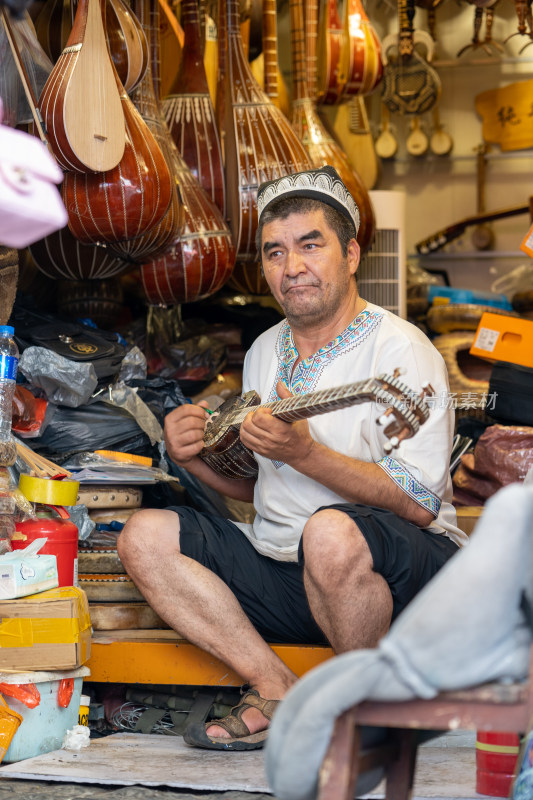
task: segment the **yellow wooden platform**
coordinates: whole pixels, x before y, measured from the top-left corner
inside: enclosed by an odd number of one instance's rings
[[[173,630],[119,630],[115,631],[95,631],[92,638],[91,657],[87,664],[91,672],[89,680],[96,682],[235,686],[243,684],[243,679],[219,660],[181,638]],[[272,645],[273,649],[290,668],[299,676],[331,657],[333,653],[330,648],[312,645]]]

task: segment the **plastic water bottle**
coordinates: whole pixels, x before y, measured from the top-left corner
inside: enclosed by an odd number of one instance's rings
[[[13,399],[15,390],[17,369],[19,357],[18,347],[14,339],[14,327],[5,325],[0,327],[0,466],[10,466],[16,461],[16,446],[11,433]]]

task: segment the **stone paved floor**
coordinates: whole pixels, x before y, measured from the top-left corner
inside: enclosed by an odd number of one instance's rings
[[[76,783],[68,784],[49,782],[39,782],[20,780],[8,780],[0,778],[0,800],[29,800],[170,800],[171,796],[175,800],[273,800],[272,795],[233,791],[209,793],[184,791],[168,788],[152,789],[142,786],[117,787],[107,786],[94,786]]]

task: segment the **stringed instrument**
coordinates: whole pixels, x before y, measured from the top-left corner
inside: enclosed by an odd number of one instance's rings
[[[33,261],[41,273],[53,279],[64,279],[73,281],[88,280],[101,280],[121,274],[130,266],[127,262],[117,257],[106,248],[96,245],[83,244],[75,238],[67,226],[31,244],[28,248]]]
[[[220,5],[225,10],[227,45],[224,64],[225,82],[223,96],[219,93],[217,100],[223,102],[225,118],[225,166],[228,218],[237,253],[237,260],[256,276],[262,275],[255,244],[257,224],[257,190],[260,183],[310,168],[311,162],[304,146],[286,118],[261,88],[254,77],[244,53],[239,23],[239,0],[227,0]],[[262,281],[263,293],[269,291],[266,281]]]
[[[161,220],[154,226],[150,226],[141,235],[114,243],[110,246],[124,258],[139,263],[162,254],[180,233],[183,221],[181,200],[175,178],[171,173],[171,197],[169,205]],[[148,62],[143,78],[137,87],[131,92],[131,100],[153,137],[163,157],[165,164],[170,172],[170,155],[169,150],[171,142],[169,132],[165,124],[160,105],[155,94],[151,67]],[[150,13],[150,0],[133,0],[133,10],[142,27],[147,45],[147,55],[151,38],[155,33],[153,20]]]
[[[146,72],[148,64],[148,45],[142,25],[138,18],[123,0],[106,0],[106,32],[109,50],[120,80],[128,95],[140,83]]]
[[[165,97],[174,83],[181,62],[181,58],[184,42],[184,32],[169,3],[165,0],[158,0],[160,12],[159,17],[159,40],[161,67],[160,72],[161,98]]]
[[[344,30],[338,9],[337,0],[325,0],[320,6],[320,14],[317,35],[317,49],[316,100],[318,104],[330,105],[338,102],[341,88],[339,74],[340,55],[344,37]]]
[[[141,25],[124,0],[105,0],[105,30],[110,54],[125,90],[129,92],[139,83],[146,69],[148,57],[148,50],[146,41]],[[57,62],[67,44],[73,25],[75,4],[69,0],[47,0],[35,20],[35,28],[40,44],[53,63]]]
[[[434,49],[434,44],[429,34],[424,31],[414,31],[413,24],[415,9],[415,0],[398,0],[399,34],[391,34],[382,41],[382,56],[384,67],[382,101],[391,112],[418,115],[430,110],[439,99],[441,91],[441,83],[437,72],[430,64]],[[418,44],[426,48],[427,58],[423,57],[417,48]]]
[[[88,174],[66,172],[62,187],[62,196],[69,215],[69,228],[80,241],[87,243],[103,243],[113,247],[120,245],[123,251],[129,249],[127,242],[145,234],[161,222],[171,202],[173,188],[170,172],[160,148],[149,128],[121,85],[115,70],[115,80],[121,91],[121,99],[126,126],[126,143],[123,157],[117,167],[108,171]]]
[[[383,77],[383,67],[381,55],[381,45],[375,30],[366,13],[361,0],[346,0],[344,6],[344,34],[340,56],[339,70],[340,98],[370,94],[377,88]]]
[[[467,217],[456,223],[440,230],[415,245],[415,249],[420,253],[424,255],[439,250],[449,243],[460,237],[468,227],[524,214],[529,214],[530,210],[530,205],[522,205],[485,213],[477,214]]]
[[[230,232],[220,210],[211,200],[185,162],[170,134],[168,155],[171,171],[178,186],[183,205],[183,224],[180,235],[176,238],[162,255],[142,264],[140,272],[143,290],[148,303],[152,305],[175,305],[204,299],[220,289],[231,276],[235,260],[235,249]],[[150,47],[153,78],[156,97],[160,98],[160,63],[158,6],[155,1],[152,6],[154,17]]]
[[[398,142],[391,128],[390,121],[390,113],[388,107],[382,103],[381,106],[381,120],[380,131],[375,143],[376,154],[382,159],[390,159],[395,156],[398,148]]]
[[[239,479],[255,477],[257,473],[257,463],[253,452],[242,443],[239,436],[239,428],[249,412],[258,408],[269,408],[275,417],[288,422],[300,420],[332,411],[368,402],[374,402],[384,405],[386,409],[376,422],[385,426],[384,432],[389,441],[384,444],[384,452],[390,452],[405,439],[414,436],[429,417],[429,408],[424,398],[434,392],[428,385],[419,396],[397,378],[397,369],[392,377],[385,374],[375,378],[370,378],[346,385],[317,391],[263,404],[255,391],[247,392],[242,399],[238,397],[230,398],[208,417],[204,434],[204,445],[199,457],[215,471],[228,478]]]
[[[316,0],[306,0],[305,28],[304,30],[302,0],[290,0],[291,42],[293,73],[293,110],[291,122],[299,140],[303,143],[315,168],[328,164],[335,168],[359,207],[361,222],[357,239],[363,253],[372,245],[375,232],[375,217],[369,195],[362,181],[352,167],[339,145],[327,131],[319,116],[313,97],[316,78],[316,49],[313,56],[313,49],[316,45],[316,38],[307,33],[315,29],[318,16],[318,6]],[[307,79],[309,73],[312,83],[310,88]]]
[[[123,106],[120,95],[121,89],[115,77],[115,70],[108,52],[100,0],[80,0],[70,35],[66,46],[55,65],[44,87],[39,100],[39,109],[44,121],[51,148],[59,163],[64,169],[77,171],[81,173],[106,171],[115,168],[123,157],[125,146],[125,124]]]
[[[73,7],[70,0],[46,0],[34,22],[34,26],[37,37],[44,51],[53,63],[57,62],[67,42],[72,29],[74,13]]]
[[[170,134],[187,165],[211,199],[225,215],[225,187],[223,161],[216,121],[203,61],[203,48],[201,39],[197,0],[182,0],[182,22],[185,38],[180,69],[168,96],[163,100],[162,109]]]
[[[290,113],[290,104],[289,93],[278,63],[277,9],[276,0],[263,0],[262,7],[262,51],[259,55],[250,65],[255,78],[275,105],[288,117]]]
[[[348,102],[333,106],[319,106],[318,110],[322,120],[334,137],[339,143],[367,190],[374,188],[378,179],[379,171],[379,165],[376,148],[369,121],[364,96],[353,96]]]

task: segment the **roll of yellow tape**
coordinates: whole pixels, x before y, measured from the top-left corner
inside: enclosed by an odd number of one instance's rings
[[[54,480],[35,477],[25,474],[20,474],[19,487],[23,495],[31,502],[60,506],[71,506],[76,504],[77,496],[79,488],[79,482],[70,480]]]

